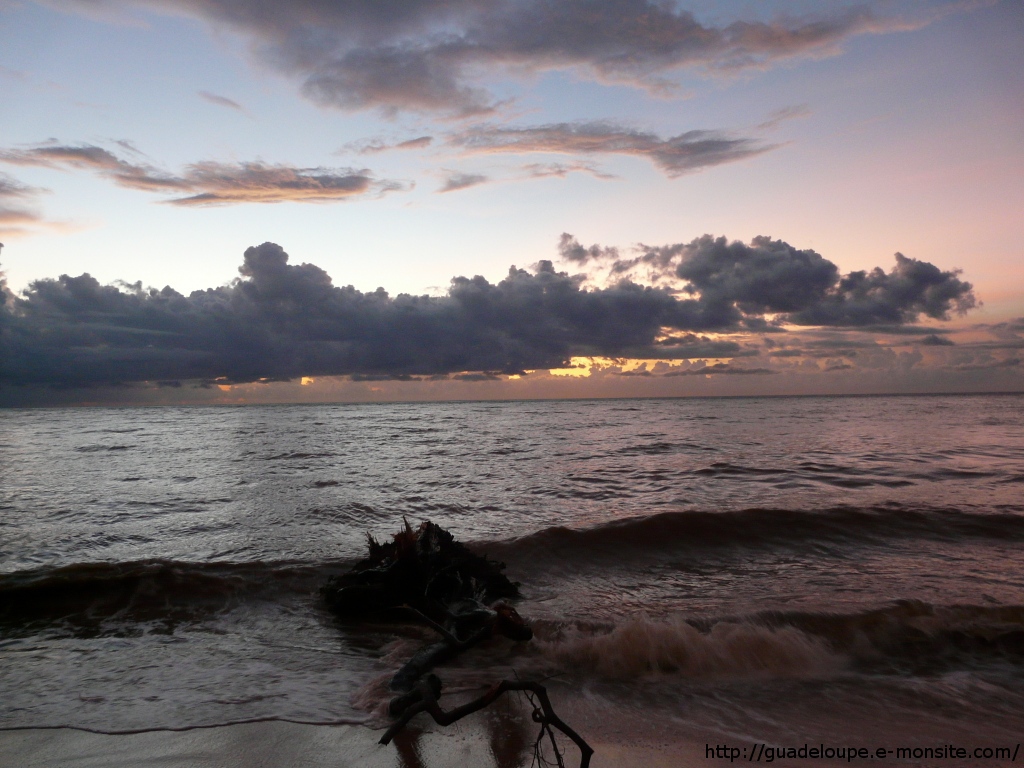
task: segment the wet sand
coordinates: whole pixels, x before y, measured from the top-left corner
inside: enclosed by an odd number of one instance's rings
[[[0,731],[0,765],[27,768],[524,768],[531,765],[534,725],[523,719],[485,711],[443,730],[427,722],[400,735],[391,746],[378,745],[382,731],[356,725],[323,726],[271,721],[177,731],[159,731],[131,734],[100,734],[64,728]],[[707,756],[705,743],[690,735],[674,734],[668,740],[633,739],[620,732],[599,732],[599,738],[588,732],[588,740],[595,750],[591,768],[722,768],[736,764],[732,760]],[[859,764],[870,763],[873,767],[971,764],[956,759],[923,761],[889,759],[854,760]],[[776,759],[770,763],[775,766],[850,766],[846,760]],[[579,766],[579,753],[566,742],[565,766]],[[1012,760],[983,760],[985,765],[1008,768]]]
[[[159,731],[126,735],[106,735],[67,729],[27,729],[0,732],[0,764],[22,768],[349,768],[517,768],[530,764],[530,757],[518,748],[524,745],[515,727],[501,729],[506,732],[496,739],[496,729],[479,716],[442,731],[412,731],[386,747],[376,743],[382,732],[359,726],[312,726],[275,721],[206,728],[180,732]],[[591,764],[595,768],[619,766],[647,766],[661,768],[715,763],[703,760],[695,744],[689,749],[599,744],[592,741],[597,751]],[[571,744],[567,746],[567,765],[578,765],[578,756]]]

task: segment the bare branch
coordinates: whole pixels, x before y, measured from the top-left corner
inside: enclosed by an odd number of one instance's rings
[[[547,729],[553,742],[552,726],[560,731],[577,745],[581,753],[580,768],[588,768],[594,751],[581,736],[557,716],[550,702],[545,687],[536,682],[504,680],[493,685],[480,697],[448,711],[441,709],[433,690],[423,681],[416,686],[421,700],[406,709],[381,737],[379,744],[388,745],[413,717],[421,712],[428,712],[437,724],[447,726],[490,705],[503,694],[510,691],[527,691],[536,695],[539,707],[535,708],[533,719]],[[556,746],[555,755],[561,764],[561,758]]]

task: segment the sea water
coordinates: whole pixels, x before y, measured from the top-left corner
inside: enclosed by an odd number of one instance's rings
[[[546,679],[583,732],[600,728],[604,737],[688,738],[803,744],[805,740],[930,744],[953,739],[989,744],[1018,742],[1024,723],[1024,396],[946,396],[751,398],[0,410],[0,728],[67,726],[111,732],[213,725],[264,719],[380,725],[388,678],[430,633],[413,625],[338,621],[323,606],[317,589],[364,554],[367,532],[380,538],[429,518],[478,551],[507,563],[507,575],[523,584],[518,609],[536,628],[532,643],[495,640],[441,671],[448,685],[466,692],[511,674]]]

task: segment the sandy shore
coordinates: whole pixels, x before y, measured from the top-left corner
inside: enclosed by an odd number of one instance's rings
[[[444,730],[411,732],[388,747],[376,744],[381,732],[358,726],[316,726],[277,722],[262,722],[176,732],[160,731],[127,735],[107,735],[66,729],[30,729],[0,732],[0,764],[20,768],[349,768],[486,768],[518,768],[529,763],[527,735],[507,725],[497,729],[483,716]],[[593,742],[598,751],[591,765],[595,768],[618,766],[648,766],[662,768],[714,763],[697,758],[696,744],[691,755],[680,754],[678,750],[639,746],[605,745]],[[579,764],[574,748],[568,744],[567,765]]]
[[[106,735],[67,729],[26,729],[0,732],[0,765],[21,768],[520,768],[531,765],[532,724],[506,719],[492,713],[473,716],[445,730],[411,730],[387,747],[376,743],[382,733],[362,726],[316,726],[273,721],[174,732],[162,731],[125,735]],[[740,758],[738,763],[707,756],[704,742],[676,740],[663,744],[622,739],[602,741],[587,734],[595,752],[591,768],[723,768],[748,761]],[[940,763],[961,764],[959,760],[939,761],[897,760],[891,759],[854,761],[876,767],[922,768]],[[821,766],[850,768],[845,760],[777,759],[770,764],[783,768]],[[573,768],[579,764],[578,751],[566,744],[566,766]],[[984,763],[999,768],[1009,768],[1010,760],[991,760]]]

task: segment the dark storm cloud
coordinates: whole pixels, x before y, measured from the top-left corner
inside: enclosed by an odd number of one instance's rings
[[[569,234],[563,234],[559,248],[563,259],[576,263],[595,263],[606,268],[612,276],[627,277],[671,288],[697,299],[679,304],[691,315],[693,330],[735,327],[744,324],[756,330],[766,314],[796,325],[863,327],[912,323],[922,314],[936,320],[947,320],[951,314],[963,314],[977,305],[971,284],[958,279],[959,271],[943,271],[929,263],[895,254],[896,265],[888,274],[879,268],[840,275],[838,267],[814,251],[799,249],[783,241],[764,236],[755,237],[749,244],[705,235],[690,242],[663,246],[636,246],[636,257],[622,258],[616,251],[595,246],[585,248]]]
[[[452,377],[453,380],[474,382],[481,381],[495,381],[500,379],[500,377],[492,373],[482,372],[484,373],[471,373],[457,374]]]
[[[687,292],[699,292],[703,301],[715,304],[733,304],[746,314],[758,314],[766,312],[793,312],[812,305],[821,299],[838,278],[838,267],[812,250],[800,250],[782,241],[774,241],[767,237],[756,237],[749,245],[706,235],[679,249],[674,275],[685,282]],[[664,263],[665,257],[674,258],[676,246],[648,249],[644,257],[650,257],[654,264]]]
[[[499,106],[496,98],[477,81],[491,72],[562,70],[593,80],[626,84],[664,93],[674,89],[670,77],[683,67],[708,72],[763,68],[798,57],[832,55],[852,36],[919,28],[926,20],[914,22],[878,15],[865,6],[823,13],[814,18],[734,22],[717,26],[700,23],[691,13],[659,0],[294,0],[287,3],[256,3],[240,0],[108,0],[111,5],[133,5],[193,15],[249,35],[258,56],[275,67],[302,80],[304,93],[322,103],[347,109],[376,108],[388,113],[403,110],[433,111],[458,116],[486,114]],[[93,9],[99,0],[64,0],[65,6]]]
[[[564,368],[573,356],[638,357],[660,360],[746,357],[758,350],[694,332],[739,330],[761,319],[761,312],[809,312],[824,304],[832,315],[845,279],[819,255],[763,238],[746,246],[706,237],[672,251],[664,266],[688,277],[685,290],[640,285],[626,278],[602,289],[585,288],[586,276],[557,272],[550,261],[540,261],[531,272],[514,268],[496,285],[479,276],[453,278],[446,296],[389,296],[382,288],[370,293],[335,285],[323,270],[311,264],[289,265],[286,252],[272,242],[246,250],[239,278],[230,285],[183,295],[171,289],[144,289],[141,284],[104,286],[88,275],[37,281],[0,311],[0,384],[84,385],[116,382],[204,380],[228,383],[323,375],[379,376],[386,378],[456,374],[519,374],[530,369]],[[925,289],[884,292],[887,302],[895,295],[907,297],[899,312],[909,318],[924,310],[938,314],[967,307],[970,286],[943,272],[964,289],[945,293],[947,305],[922,297],[935,282],[931,265],[924,265]],[[864,343],[837,338],[803,343],[808,356],[851,357]],[[718,363],[678,375],[761,374],[769,370]],[[614,249],[583,249],[586,258],[617,259]],[[568,235],[559,243],[562,254],[575,254],[578,243]]]
[[[569,233],[562,233],[558,245],[558,252],[561,260],[580,265],[584,265],[591,261],[618,260],[620,251],[614,247],[602,247],[596,244],[587,248],[583,246]]]
[[[956,344],[952,340],[939,336],[933,333],[921,338],[918,343],[927,346],[953,346]]]
[[[899,325],[889,324],[868,324],[858,327],[861,331],[878,334],[912,336],[922,334],[937,334],[939,335],[951,333],[949,329],[931,326],[908,324]]]
[[[13,304],[15,298],[8,287],[7,283],[6,274],[2,268],[2,264],[0,264],[0,333],[3,333],[4,323],[8,316],[4,310],[4,307],[9,304]]]
[[[565,123],[531,127],[477,126],[449,136],[448,144],[470,153],[548,153],[578,155],[593,154],[623,154],[647,158],[669,176],[673,177],[760,154],[775,147],[749,138],[729,136],[721,132],[698,130],[663,139],[651,133],[636,130],[607,122]]]
[[[962,314],[977,305],[971,285],[957,278],[958,271],[942,271],[933,265],[895,253],[896,265],[888,274],[876,267],[872,272],[860,271],[847,274],[816,304],[800,310],[791,316],[794,323],[810,325],[868,325],[874,323],[893,323],[912,322],[921,314],[936,320],[947,320],[951,313]]]
[[[375,180],[367,169],[303,168],[258,162],[221,163],[210,161],[189,164],[181,174],[171,174],[147,164],[126,160],[99,146],[46,144],[26,149],[0,150],[0,162],[15,165],[91,171],[123,187],[150,192],[183,195],[165,201],[178,206],[202,206],[247,203],[308,202],[331,202],[366,196],[374,196],[410,187],[407,183],[388,180]]]
[[[199,91],[198,94],[201,98],[213,104],[245,113],[245,109],[237,102],[229,98],[206,91]]]
[[[389,296],[383,289],[370,293],[334,286],[328,274],[312,264],[290,265],[281,247],[269,243],[246,250],[241,279],[225,287],[182,295],[169,288],[145,290],[140,286],[104,286],[88,275],[35,282],[2,316],[0,383],[80,385],[109,382],[203,379],[236,382],[331,374],[420,375],[484,371],[494,373],[564,366],[575,351],[618,355],[623,349],[651,344],[662,326],[674,322],[676,300],[666,292],[627,283],[601,291],[581,291],[579,280],[545,266],[535,274],[513,268],[503,281],[494,285],[481,277],[453,279],[446,297]]]
[[[482,174],[477,174],[454,172],[447,177],[442,185],[437,192],[444,193],[465,189],[482,184],[490,181],[490,177]]]
[[[718,358],[757,355],[756,351],[744,351],[739,344],[733,341],[721,340],[712,340],[707,337],[690,333],[675,337],[666,338],[658,341],[655,346],[656,353],[649,356],[672,359]],[[646,357],[639,350],[633,357]]]

